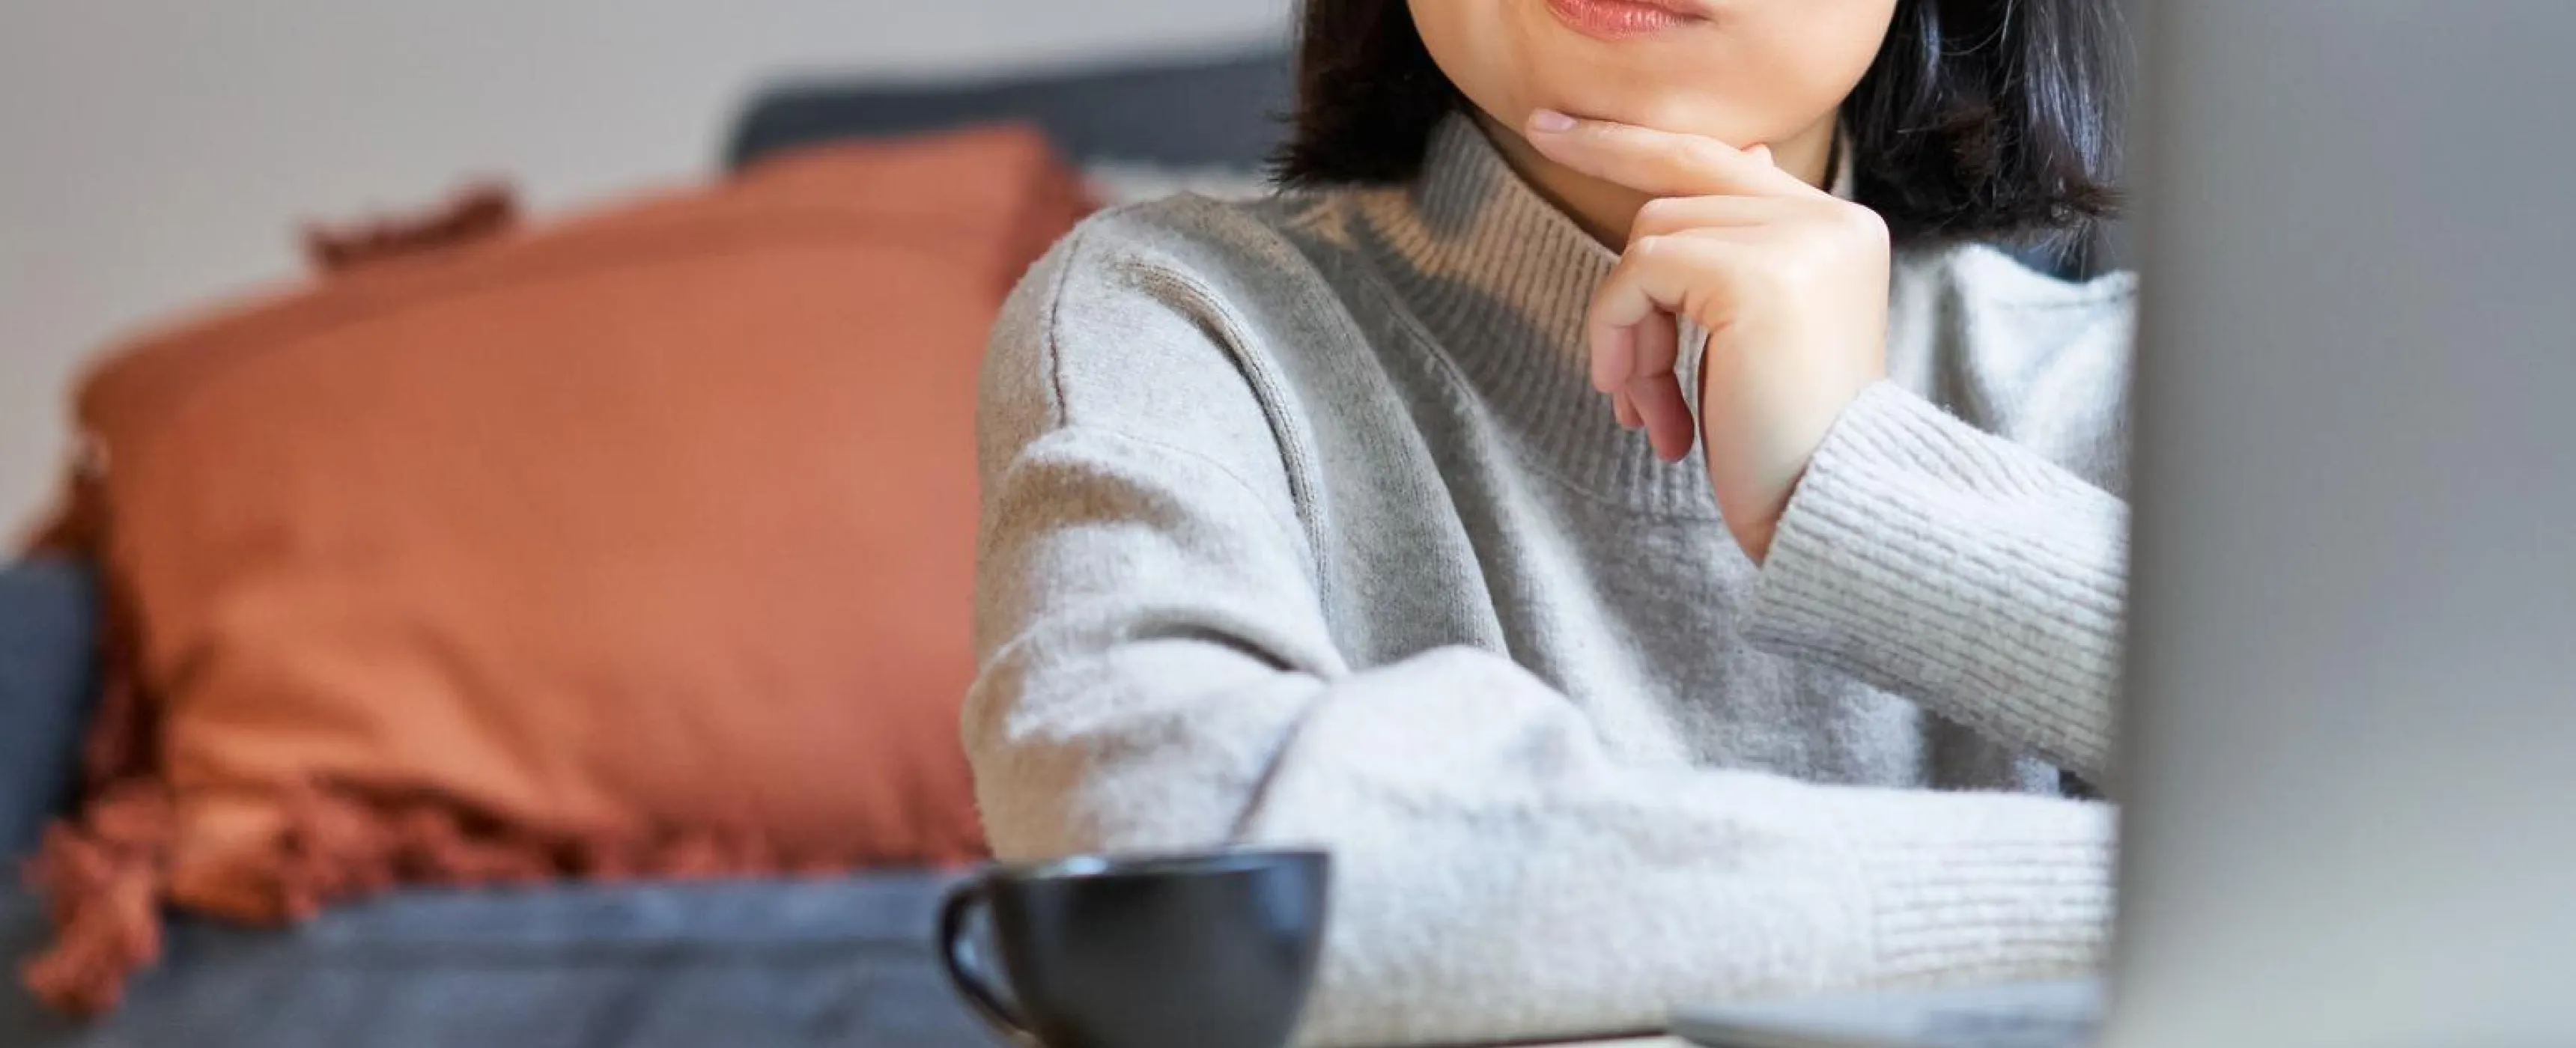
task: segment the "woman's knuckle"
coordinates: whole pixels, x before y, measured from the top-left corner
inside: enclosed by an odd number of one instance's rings
[[[1643,235],[1659,235],[1677,231],[1686,223],[1689,209],[1687,203],[1681,198],[1664,197],[1650,200],[1640,208],[1635,221],[1636,230]]]
[[[1884,217],[1874,209],[1855,203],[1838,201],[1836,211],[1837,224],[1849,235],[1875,241],[1886,241],[1889,233]]]
[[[1705,170],[1719,166],[1723,162],[1718,152],[1721,147],[1715,143],[1694,138],[1678,141],[1674,147],[1677,161],[1694,170]]]

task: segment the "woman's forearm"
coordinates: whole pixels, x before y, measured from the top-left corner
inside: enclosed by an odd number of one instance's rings
[[[1891,384],[1870,389],[1839,421],[1802,481],[1775,537],[1747,630],[1756,643],[1807,661],[1834,666],[2100,783],[2109,763],[2127,567],[2126,503],[2023,448],[1974,428]]]

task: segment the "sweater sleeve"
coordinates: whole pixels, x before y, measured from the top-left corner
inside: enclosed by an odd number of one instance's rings
[[[2127,566],[2126,504],[2029,450],[1979,430],[1890,383],[1866,391],[1836,423],[1782,515],[1746,628],[1751,640],[1771,650],[1843,670],[2102,784],[2109,763]]]
[[[1315,1046],[1512,1041],[1659,1029],[1674,1005],[1727,997],[1963,979],[2061,976],[2090,968],[2108,931],[2111,819],[2103,806],[2051,798],[1821,787],[1761,774],[1623,764],[1611,758],[1575,704],[1497,652],[1442,648],[1386,665],[1354,666],[1336,645],[1320,593],[1318,560],[1265,424],[1231,416],[1254,407],[1208,322],[1091,282],[1108,266],[1070,267],[1061,250],[1006,313],[988,360],[983,424],[985,517],[978,594],[979,673],[963,727],[991,840],[1004,858],[1262,845],[1322,845],[1336,854],[1333,914],[1321,980],[1300,1041]],[[1117,410],[1124,396],[1160,405],[1145,418]]]

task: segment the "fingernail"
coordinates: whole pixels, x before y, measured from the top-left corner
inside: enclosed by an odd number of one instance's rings
[[[1528,122],[1531,130],[1543,133],[1559,133],[1570,130],[1575,126],[1576,121],[1571,116],[1555,110],[1542,108],[1533,111]]]

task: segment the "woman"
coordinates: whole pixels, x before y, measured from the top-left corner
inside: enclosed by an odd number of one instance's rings
[[[2081,0],[1315,0],[1304,10],[1300,103],[1279,197],[1244,205],[1180,199],[1091,220],[1030,274],[996,331],[985,379],[981,673],[964,725],[992,840],[1005,857],[1320,842],[1338,853],[1335,926],[1305,1036],[1319,1043],[1475,1042],[1656,1028],[1672,1004],[1742,995],[2070,973],[2097,959],[2110,903],[2110,810],[2066,795],[2105,770],[2124,566],[2120,439],[2131,291],[2125,277],[2065,285],[1966,240],[2073,230],[2103,212],[2099,13]]]

